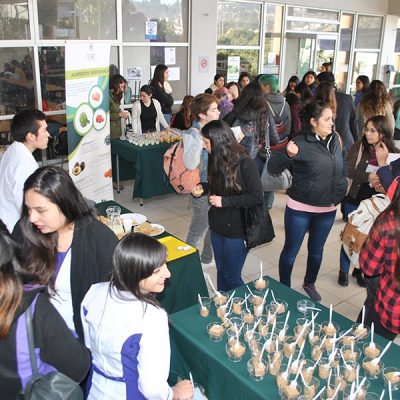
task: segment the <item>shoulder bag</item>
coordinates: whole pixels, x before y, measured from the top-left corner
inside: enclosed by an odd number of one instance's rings
[[[28,307],[25,313],[30,359],[32,371],[32,376],[26,385],[23,398],[26,400],[83,400],[84,398],[82,390],[79,385],[79,384],[60,372],[52,372],[46,375],[39,373],[37,363],[34,346],[34,337],[31,310],[31,307]]]
[[[261,175],[261,181],[264,192],[271,192],[277,190],[285,190],[289,189],[292,183],[292,176],[289,170],[287,168],[282,172],[278,174],[272,174],[268,172],[268,163],[271,156],[269,137],[266,134],[266,142],[265,146],[266,150],[266,158],[263,169]]]
[[[246,240],[246,246],[248,250],[263,244],[269,243],[275,236],[272,220],[269,213],[268,209],[264,206],[257,206],[243,209],[245,230]]]

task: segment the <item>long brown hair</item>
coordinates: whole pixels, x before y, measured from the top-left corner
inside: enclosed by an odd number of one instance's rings
[[[19,275],[21,255],[17,243],[12,240],[6,229],[0,229],[0,339],[6,337],[9,332],[17,310],[20,304],[22,298],[23,292],[22,284]]]
[[[181,110],[183,114],[185,128],[188,129],[190,128],[194,119],[194,115],[191,112],[191,104],[194,97],[190,95],[188,95],[184,97],[181,107]]]
[[[320,100],[325,103],[328,104],[331,109],[333,113],[333,117],[336,118],[337,105],[334,86],[330,82],[324,81],[317,86],[314,97],[315,100]]]
[[[393,104],[391,99],[383,82],[379,80],[373,80],[368,88],[359,105],[362,109],[366,118],[376,115],[382,115],[386,116],[386,108],[388,104],[393,108]]]

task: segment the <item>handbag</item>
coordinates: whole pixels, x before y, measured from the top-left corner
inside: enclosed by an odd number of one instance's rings
[[[264,206],[257,206],[243,209],[243,216],[245,228],[246,244],[247,249],[249,250],[263,244],[269,243],[275,236],[272,220],[269,213],[268,209]]]
[[[26,317],[26,322],[28,341],[30,359],[32,371],[32,376],[27,383],[25,389],[23,398],[26,400],[83,400],[84,398],[82,390],[79,385],[79,384],[60,372],[52,372],[45,375],[38,372],[37,363],[34,346],[34,337],[31,310],[31,307],[28,307],[25,313]]]
[[[273,174],[269,173],[268,168],[268,163],[270,159],[271,155],[270,146],[269,135],[266,135],[265,139],[265,143],[266,155],[265,161],[261,175],[261,181],[264,192],[272,192],[276,190],[285,190],[289,189],[292,183],[292,176],[291,172],[287,169],[278,174]]]

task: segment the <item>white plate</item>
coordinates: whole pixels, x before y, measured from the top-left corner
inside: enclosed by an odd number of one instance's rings
[[[144,215],[136,213],[127,213],[125,214],[121,214],[120,218],[123,220],[127,218],[130,218],[134,220],[133,226],[139,225],[147,221],[147,217]]]
[[[147,236],[157,236],[165,232],[165,228],[161,225],[152,223],[153,224],[149,224],[154,228],[158,228],[160,230],[156,233],[154,234],[150,234]],[[135,233],[136,231],[136,226],[134,229]]]

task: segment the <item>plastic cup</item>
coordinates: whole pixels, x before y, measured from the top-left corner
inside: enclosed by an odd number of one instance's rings
[[[276,302],[272,301],[269,305],[273,306],[275,311],[278,310],[277,313],[278,315],[282,314],[286,312],[288,308],[288,303],[285,301],[281,299],[276,299]]]
[[[257,357],[252,357],[247,363],[247,369],[251,378],[256,381],[258,381],[262,380],[267,373],[268,369],[268,365],[267,361],[263,359],[261,360]]]
[[[382,350],[382,348],[379,344],[375,343],[375,347],[371,347],[370,344],[370,342],[366,342],[363,346],[363,353],[365,357],[370,357],[372,358],[377,357],[381,354]]]
[[[356,362],[350,362],[350,361],[346,363],[348,366],[348,368],[344,367],[343,370],[343,376],[346,381],[346,382],[351,383],[356,380],[356,373],[358,365]]]
[[[304,316],[309,316],[312,314],[313,310],[309,309],[315,307],[315,303],[308,299],[302,299],[296,302],[298,312]]]
[[[308,383],[308,387],[304,385],[303,388],[303,392],[304,392],[303,396],[304,400],[312,400],[318,392],[320,385],[320,380],[315,377],[312,376],[310,382]]]
[[[250,352],[252,356],[256,356],[259,355],[260,352],[263,345],[262,343],[261,345],[261,336],[258,332],[254,332],[251,337],[247,342],[247,345]]]
[[[313,367],[314,363],[312,360],[303,358],[303,362],[302,373],[303,377],[307,384],[310,382],[313,376],[313,370],[307,368]]]
[[[276,325],[275,332],[278,338],[278,341],[283,342],[284,342],[289,328],[289,324],[286,324],[286,327],[284,321],[280,321],[276,323]]]
[[[320,338],[321,327],[320,324],[315,323],[314,326],[314,330],[313,332],[311,327],[310,330],[310,331],[307,335],[308,341],[311,346],[312,346],[317,343]]]
[[[357,340],[360,342],[362,342],[366,340],[370,332],[370,328],[364,324],[362,328],[361,328],[359,323],[355,323],[352,327],[353,328],[353,332],[352,332],[354,336],[358,336]],[[357,335],[361,334],[360,335],[360,336]]]
[[[201,317],[208,317],[210,312],[211,300],[209,297],[201,297],[201,299],[202,307],[199,302],[199,312]]]
[[[293,389],[290,385],[288,385],[281,387],[280,391],[281,395],[281,400],[297,400],[299,396],[300,396],[302,392],[302,388],[298,381]]]
[[[234,297],[232,300],[232,312],[237,315],[241,315],[242,310],[243,306],[242,303],[244,299],[243,299],[239,297]]]
[[[340,330],[340,326],[337,323],[333,322],[332,323],[333,327],[330,327],[329,325],[329,321],[326,321],[321,324],[321,333],[322,335],[326,335],[328,337],[332,337],[336,334],[337,335]]]
[[[284,342],[284,346],[283,351],[285,357],[289,359],[290,355],[294,354],[296,350],[296,346],[294,344],[296,339],[292,336],[287,336]]]
[[[356,396],[356,400],[360,399],[360,400],[365,398],[366,395],[371,384],[369,380],[367,379],[365,379],[364,384],[363,384],[359,393],[357,397]],[[351,384],[349,384],[345,387],[344,391],[343,398],[347,398],[350,396],[351,388]],[[361,384],[361,382],[364,378],[365,377],[360,375],[359,377],[359,381]]]
[[[276,375],[276,379],[279,393],[281,393],[281,387],[287,384],[288,384],[289,381],[291,377],[291,373],[289,368],[287,379],[285,380],[284,376],[283,378],[283,373],[286,372],[287,368],[287,363],[285,362],[286,363],[281,363],[281,365]]]
[[[379,361],[379,362],[376,366],[371,363],[373,359],[369,357],[365,357],[362,362],[362,366],[365,372],[365,374],[370,380],[374,380],[377,379],[382,372],[384,368],[384,365],[382,361]]]
[[[268,334],[270,328],[270,324],[268,323],[268,319],[266,316],[262,316],[261,319],[260,323],[259,323],[257,328],[259,333],[264,337],[266,337]]]
[[[214,342],[218,342],[222,341],[225,330],[224,328],[219,321],[217,322],[212,322],[207,325],[207,330],[210,340]]]
[[[123,223],[123,227],[125,232],[130,233],[132,229],[133,218],[123,218],[122,223]]]
[[[350,361],[354,361],[356,362],[359,358],[361,354],[361,351],[356,347],[358,346],[353,346],[353,350],[352,351],[352,346],[342,346],[341,349],[342,352],[345,360],[346,362]]]
[[[247,324],[252,323],[254,323],[255,319],[253,314],[249,311],[245,309],[243,311],[242,309],[241,316],[242,320]]]
[[[317,367],[318,369],[318,374],[320,379],[324,379],[324,380],[328,379],[329,375],[329,372],[331,368],[328,357],[321,357],[320,361]]]
[[[384,381],[385,386],[388,386],[389,379],[391,383],[391,387],[392,391],[396,391],[400,389],[400,376],[399,374],[395,375],[396,371],[398,373],[400,372],[400,368],[390,367],[386,367],[385,369],[384,367],[382,374]]]
[[[225,347],[226,353],[229,359],[230,360],[234,362],[238,362],[242,359],[246,349],[244,345],[244,344],[239,341],[233,340],[232,340],[227,343],[226,343]]]
[[[283,353],[280,351],[275,351],[267,354],[268,360],[269,373],[275,377],[278,373],[280,368],[284,357],[283,358]]]
[[[261,292],[265,292],[266,290],[269,286],[269,282],[267,279],[263,278],[261,280],[259,279],[253,281],[253,285],[255,289]]]
[[[255,332],[253,332],[254,324],[255,323],[250,323],[252,324],[245,324],[243,330],[244,340],[247,342]]]
[[[212,299],[214,302],[216,306],[220,306],[227,303],[229,297],[226,293],[222,292],[220,292],[221,294],[221,296],[219,296],[215,295]]]
[[[301,354],[299,358],[298,359],[299,351],[300,350],[296,350],[293,355],[292,357],[292,361],[290,369],[292,374],[296,374],[300,366],[302,360],[304,360],[305,356],[303,353]]]

